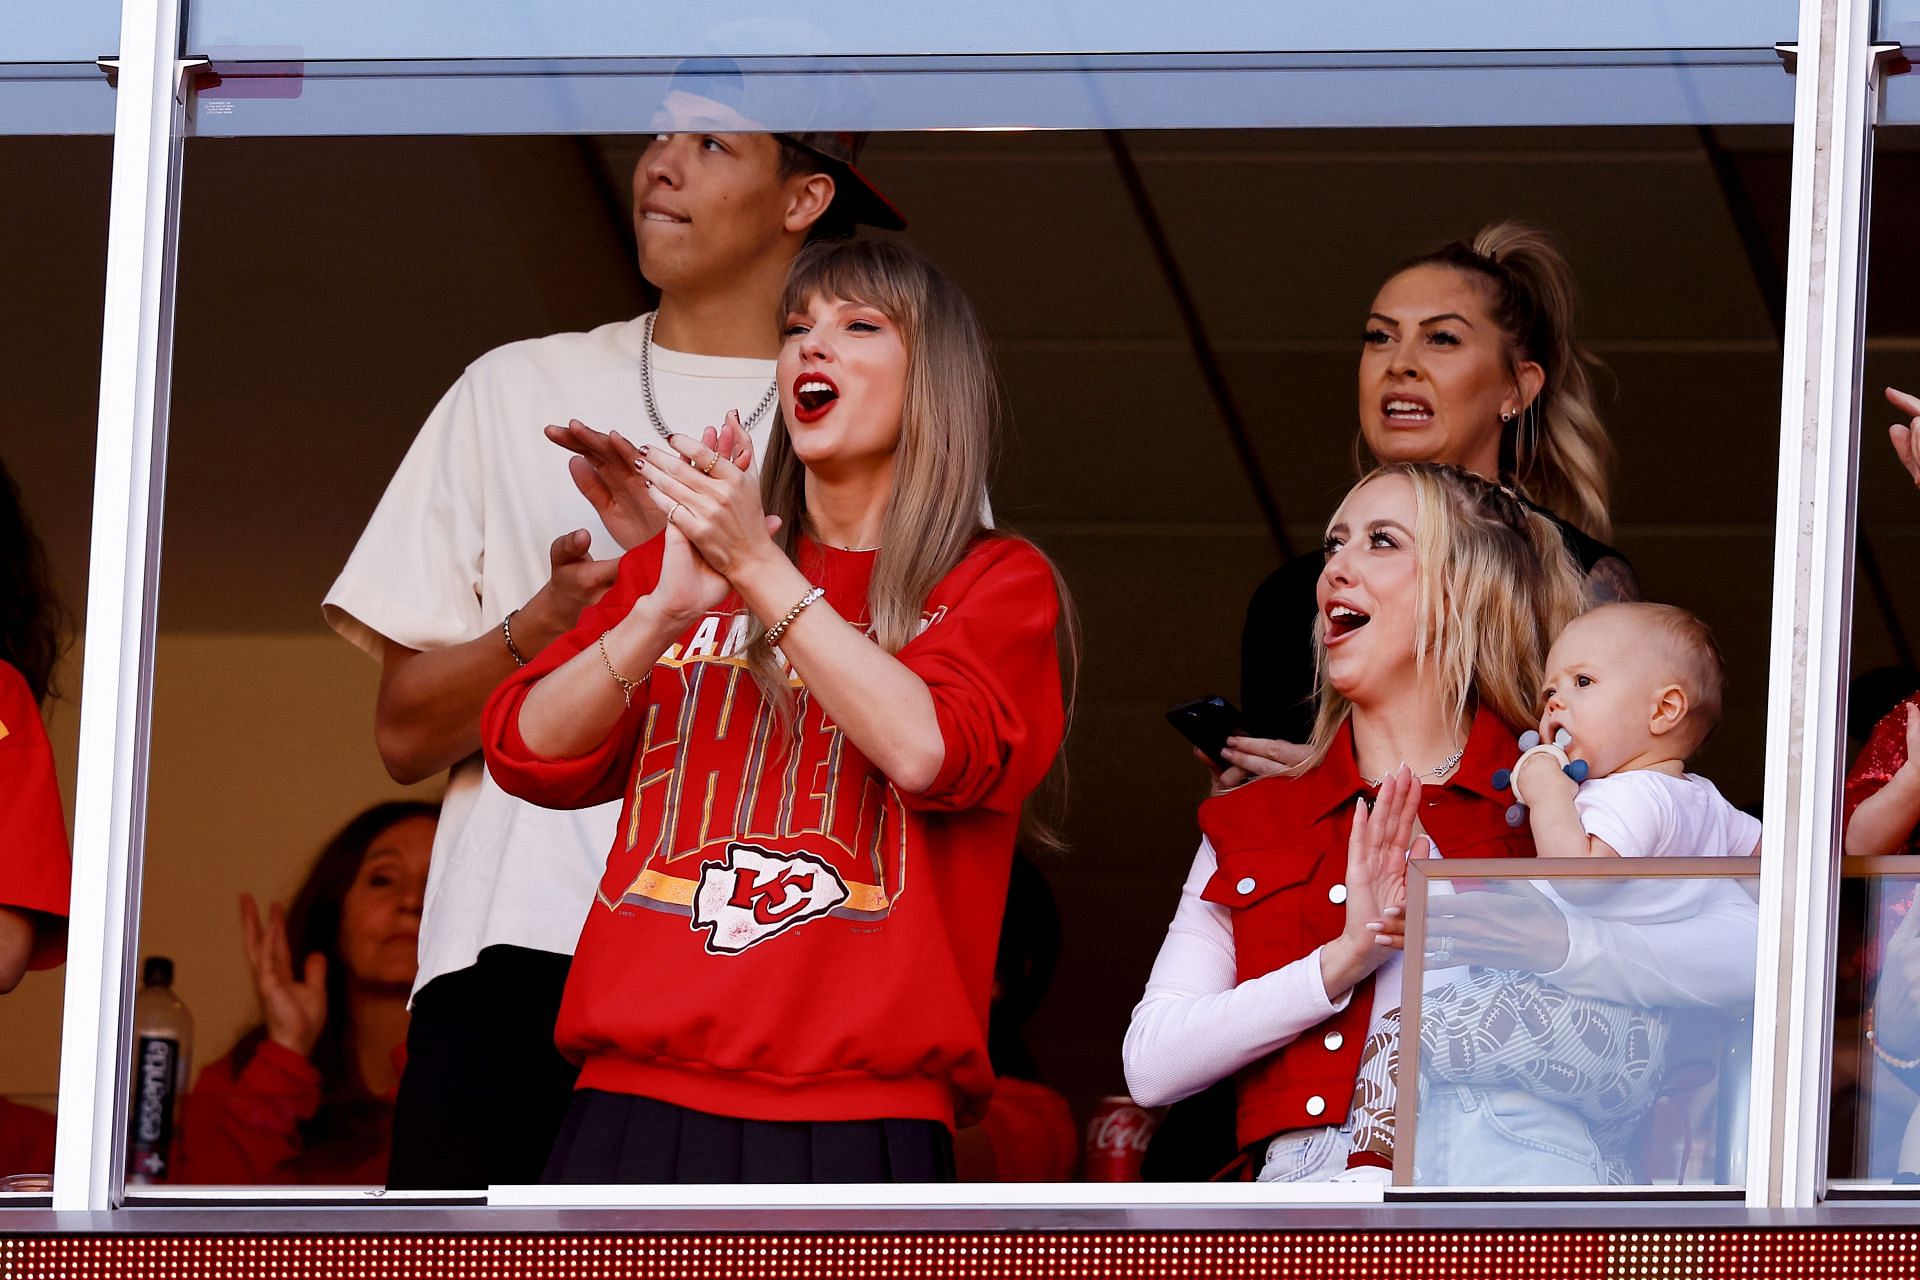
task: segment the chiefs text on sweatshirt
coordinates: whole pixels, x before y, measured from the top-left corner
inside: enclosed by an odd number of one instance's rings
[[[1061,680],[1054,633],[1060,607],[1050,565],[1029,543],[985,534],[928,596],[919,633],[896,656],[929,686],[945,746],[944,767],[924,794],[902,795],[825,716],[795,676],[798,722],[790,740],[753,681],[743,648],[750,619],[736,596],[696,622],[660,657],[609,737],[589,754],[554,761],[531,753],[517,730],[523,700],[539,678],[594,643],[658,581],[662,537],[626,554],[614,587],[564,636],[494,692],[482,720],[485,764],[506,791],[547,808],[574,808],[619,798],[623,809],[604,877],[579,939],[556,1033],[561,1050],[584,1065],[578,1084],[746,1119],[821,1121],[894,1118],[966,1123],[981,1114],[994,1086],[986,1049],[988,1002],[1000,920],[1022,805],[1047,772],[1064,731]],[[874,553],[837,550],[802,540],[798,564],[842,616],[863,627]]]

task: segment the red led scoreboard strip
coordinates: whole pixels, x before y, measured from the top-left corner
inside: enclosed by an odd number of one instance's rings
[[[132,1276],[202,1280],[313,1280],[341,1277],[375,1280],[439,1280],[443,1277],[512,1280],[1021,1280],[1028,1278],[1246,1278],[1337,1277],[1350,1280],[1676,1280],[1691,1277],[1797,1280],[1892,1280],[1920,1276],[1920,1231],[1839,1231],[1178,1233],[543,1235],[220,1235],[19,1237],[0,1241],[0,1275],[10,1280],[80,1280]]]

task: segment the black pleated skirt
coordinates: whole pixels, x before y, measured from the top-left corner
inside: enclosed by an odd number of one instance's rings
[[[954,1182],[956,1176],[951,1132],[937,1121],[897,1119],[830,1122],[766,1122],[713,1115],[653,1099],[589,1089],[577,1089],[542,1179],[549,1184],[685,1184]]]

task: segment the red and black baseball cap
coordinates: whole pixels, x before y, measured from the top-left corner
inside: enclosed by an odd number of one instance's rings
[[[854,118],[864,114],[859,89],[846,76],[813,78],[769,77],[746,74],[735,60],[725,57],[687,58],[674,67],[653,125],[662,132],[722,131],[768,133],[813,155],[837,185],[832,209],[844,221],[898,231],[907,225],[901,213],[856,166],[867,133],[847,131],[782,131],[777,125]]]
[[[809,152],[823,162],[836,184],[834,206],[844,213],[849,221],[890,230],[903,230],[907,222],[901,213],[857,167],[857,158],[868,136],[865,132],[803,132],[777,135]]]

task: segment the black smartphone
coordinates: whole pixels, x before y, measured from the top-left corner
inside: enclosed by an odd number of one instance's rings
[[[1166,713],[1169,723],[1222,771],[1230,767],[1221,754],[1229,736],[1245,734],[1244,720],[1239,710],[1230,702],[1220,696],[1210,696],[1177,705]]]

